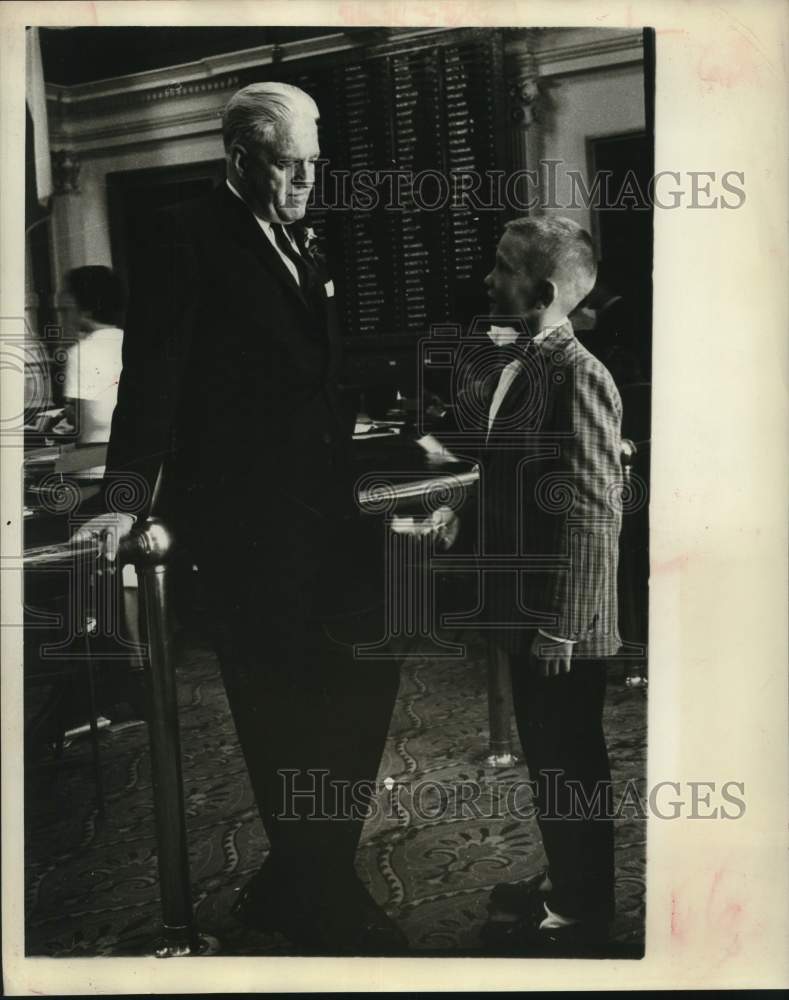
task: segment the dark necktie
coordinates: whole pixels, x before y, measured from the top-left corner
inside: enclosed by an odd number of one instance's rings
[[[281,224],[271,224],[277,246],[288,259],[292,261],[297,270],[300,290],[308,306],[317,318],[324,314],[324,296],[319,275],[314,264],[297,250],[285,232],[285,227]]]
[[[298,275],[298,282],[305,295],[311,291],[314,283],[315,273],[312,264],[307,262],[304,256],[298,252],[285,231],[285,227],[281,224],[271,224],[277,246],[286,257],[295,265]]]

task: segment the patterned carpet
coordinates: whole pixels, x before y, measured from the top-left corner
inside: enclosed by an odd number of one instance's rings
[[[399,922],[416,954],[479,954],[478,930],[486,918],[486,900],[494,883],[524,879],[545,866],[536,826],[532,819],[515,820],[504,808],[509,790],[528,776],[522,764],[499,770],[486,766],[487,718],[484,646],[475,639],[465,660],[408,659],[403,666],[400,692],[379,777],[393,779],[394,789],[383,788],[374,813],[367,823],[356,865],[374,897]],[[100,734],[107,817],[98,821],[89,740],[77,739],[58,760],[27,769],[26,840],[27,954],[53,956],[128,956],[150,953],[159,921],[155,843],[146,726],[111,725]],[[229,915],[238,888],[260,866],[267,844],[254,804],[214,655],[194,637],[182,637],[178,654],[179,694],[193,891],[197,927],[218,940],[220,955],[292,954],[285,938],[244,931]],[[643,950],[645,823],[625,813],[616,823],[617,905],[614,939],[623,957],[638,957]],[[605,721],[618,795],[629,782],[643,790],[645,778],[646,704],[642,688],[626,687],[618,671],[611,678]],[[480,786],[472,803],[470,782]]]

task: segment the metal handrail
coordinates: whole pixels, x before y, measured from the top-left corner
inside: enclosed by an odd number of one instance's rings
[[[463,488],[475,485],[479,480],[479,469],[476,467],[470,471],[457,474],[448,472],[427,478],[400,483],[387,483],[373,486],[359,491],[357,498],[359,506],[363,509],[377,510],[382,500],[396,502],[428,495],[449,485],[454,488]],[[383,473],[382,478],[387,474]]]
[[[205,950],[205,941],[195,932],[188,860],[175,668],[172,650],[172,625],[168,579],[168,567],[174,548],[173,535],[160,519],[152,517],[119,541],[118,564],[134,564],[138,576],[140,595],[140,632],[147,641],[148,653],[146,664],[149,698],[148,726],[157,841],[162,920],[161,940],[154,950],[158,958],[197,954]],[[102,550],[101,538],[91,538],[32,548],[24,552],[23,565],[26,570],[60,566],[77,558],[98,558]]]
[[[75,556],[87,558],[98,558],[101,552],[102,546],[101,541],[97,538],[91,538],[81,542],[74,543],[70,541],[29,548],[24,551],[23,560],[24,569],[34,569],[55,567],[72,560]]]

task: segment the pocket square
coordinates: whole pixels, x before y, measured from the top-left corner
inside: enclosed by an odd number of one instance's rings
[[[333,280],[330,280],[325,283],[324,287],[325,289],[326,297],[333,297],[335,293],[334,288]]]

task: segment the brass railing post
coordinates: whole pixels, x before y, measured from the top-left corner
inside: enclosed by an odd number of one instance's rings
[[[184,803],[175,667],[172,649],[172,619],[168,586],[168,566],[173,548],[173,539],[167,528],[159,519],[152,517],[125,539],[122,548],[123,561],[132,563],[137,571],[140,593],[140,624],[143,640],[148,645],[147,680],[149,712],[148,725],[151,756],[151,769],[156,825],[162,916],[162,939],[156,949],[157,957],[185,956],[203,951],[204,947],[194,928]]]

